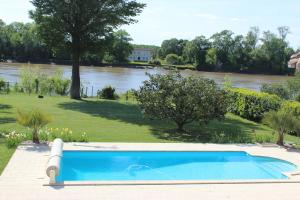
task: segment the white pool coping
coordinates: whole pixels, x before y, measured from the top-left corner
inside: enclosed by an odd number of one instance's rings
[[[274,200],[281,199],[290,200],[299,199],[300,175],[292,176],[290,179],[281,181],[275,180],[266,182],[262,180],[256,182],[250,181],[210,182],[212,181],[170,182],[159,181],[151,182],[147,181],[144,183],[131,181],[127,183],[113,182],[82,182],[70,183],[65,182],[65,185],[47,186],[49,179],[46,174],[45,170],[50,153],[50,147],[46,145],[37,145],[28,144],[19,146],[7,166],[0,178],[0,199],[23,200],[46,200],[50,199],[77,200],[87,199],[91,200],[108,199],[136,200],[159,199],[198,199],[203,198],[208,199],[234,199],[239,200],[244,199],[248,200],[270,199]],[[272,157],[288,161],[300,167],[300,151],[281,148],[273,145],[268,147],[257,145],[228,145],[206,144],[189,144],[177,143],[171,144],[137,143],[64,143],[64,150],[93,151],[244,151],[252,155],[261,156]]]

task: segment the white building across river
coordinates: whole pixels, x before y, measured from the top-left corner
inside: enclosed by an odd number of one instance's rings
[[[151,49],[141,48],[134,48],[134,49],[128,59],[132,62],[137,61],[147,62],[151,60],[153,56],[153,51]]]

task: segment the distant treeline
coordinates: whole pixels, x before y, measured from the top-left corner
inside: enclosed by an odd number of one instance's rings
[[[153,59],[159,61],[152,63],[166,62],[173,65],[185,65],[187,64],[195,66],[198,70],[213,71],[243,72],[250,73],[286,74],[290,72],[288,68],[287,63],[291,55],[300,49],[295,50],[291,47],[286,39],[289,32],[289,27],[278,27],[278,33],[273,33],[269,31],[260,32],[259,27],[252,27],[246,35],[236,35],[231,31],[225,30],[215,34],[208,38],[204,36],[200,36],[190,41],[182,39],[175,38],[163,41],[160,47],[149,45],[135,45],[129,44],[132,40],[130,36],[126,31],[122,30],[117,31],[111,34],[103,44],[97,54],[86,53],[81,59],[81,63],[87,65],[100,65],[104,63],[128,63],[127,59],[134,48],[149,48],[153,50],[154,54]],[[71,64],[71,53],[65,49],[52,49],[47,46],[39,36],[35,23],[23,23],[15,22],[7,25],[0,20],[0,61],[11,60],[21,62],[45,63],[54,62],[60,64]]]
[[[0,19],[0,61],[12,60],[18,62],[28,62],[45,63],[54,62],[60,64],[72,64],[71,58],[71,54],[68,50],[63,48],[57,49],[53,49],[47,46],[40,37],[35,23],[25,23],[15,22],[7,25]],[[107,40],[101,44],[101,48],[97,54],[86,53],[81,60],[81,64],[92,65],[99,65],[103,63],[126,63],[128,58],[134,48],[130,43],[131,39],[129,34],[123,30],[118,30],[107,37]]]
[[[289,44],[286,39],[289,32],[290,34],[289,27],[279,27],[277,34],[267,31],[261,33],[258,27],[252,27],[246,35],[237,35],[228,29],[215,34],[208,38],[204,36],[200,36],[190,41],[186,40],[173,38],[173,39],[163,41],[161,48],[157,49],[155,54],[155,58],[164,60],[170,64],[192,64],[200,70],[211,71],[223,71],[234,72],[257,73],[280,74],[285,74],[291,72],[288,68],[288,62],[290,57],[295,51]]]

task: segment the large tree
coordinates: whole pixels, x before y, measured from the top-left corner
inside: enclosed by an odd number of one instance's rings
[[[117,27],[124,24],[129,24],[137,21],[132,18],[140,13],[145,6],[145,4],[139,3],[134,0],[31,0],[32,4],[35,6],[35,10],[30,12],[31,16],[38,25],[40,34],[47,44],[51,47],[69,50],[72,55],[72,60],[73,64],[72,71],[71,98],[76,99],[80,99],[80,72],[79,68],[81,56],[87,52],[94,52],[98,50],[105,39]]]

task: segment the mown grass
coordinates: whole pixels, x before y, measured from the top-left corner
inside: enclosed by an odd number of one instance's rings
[[[214,121],[206,125],[201,126],[197,123],[186,125],[186,133],[177,133],[175,124],[169,121],[151,120],[143,117],[136,103],[132,102],[126,102],[122,99],[119,101],[109,101],[92,99],[78,100],[72,100],[67,97],[46,97],[43,99],[38,99],[35,95],[13,94],[7,95],[0,95],[0,132],[6,132],[15,130],[21,132],[29,131],[16,123],[16,115],[17,109],[22,109],[29,110],[33,108],[38,108],[48,113],[52,116],[53,120],[48,126],[50,128],[71,128],[74,134],[81,134],[85,131],[88,135],[89,141],[100,142],[184,142],[242,143],[253,142],[266,138],[270,138],[274,142],[276,136],[272,134],[272,130],[266,126],[252,122],[231,114],[227,114],[224,121]],[[6,148],[2,138],[0,141],[0,172],[2,171],[13,151]],[[292,136],[288,136],[287,140],[300,144],[300,139]]]
[[[14,152],[14,149],[9,149],[5,144],[4,138],[0,138],[0,176],[2,172],[9,160]]]

